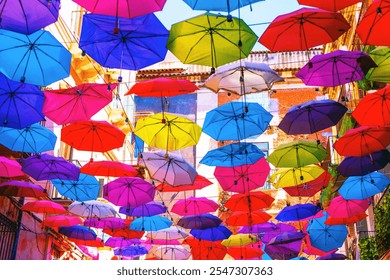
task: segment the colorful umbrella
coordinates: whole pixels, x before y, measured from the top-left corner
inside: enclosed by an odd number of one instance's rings
[[[272,259],[277,260],[290,260],[288,259],[296,258],[299,254],[301,246],[302,241],[300,240],[298,241],[297,241],[285,244],[271,245],[267,244],[264,249],[264,252],[269,255]]]
[[[139,245],[132,245],[130,246],[122,247],[114,249],[114,255],[129,256],[134,257],[142,255],[148,254],[149,250],[143,246]]]
[[[51,0],[50,2],[47,0],[22,0],[20,1],[3,1],[0,5],[1,28],[12,31],[24,34],[31,34],[57,21],[60,8],[60,0]]]
[[[254,211],[234,211],[225,221],[226,225],[233,226],[248,226],[267,222],[268,221],[272,218],[272,216],[266,212],[261,210],[258,210]]]
[[[42,111],[47,117],[57,124],[61,125],[81,121],[86,121],[88,120],[112,101],[113,91],[117,85],[112,83],[112,85],[92,83],[86,83],[70,88],[54,90],[44,90],[44,94],[45,98]]]
[[[38,200],[34,201],[31,201],[24,204],[21,208],[22,209],[20,210],[27,211],[38,213],[53,214],[62,214],[67,212],[67,211],[61,204],[48,200]]]
[[[241,140],[253,136],[262,134],[268,127],[273,116],[258,103],[252,102],[240,102],[234,101],[218,106],[218,107],[207,112],[203,126],[203,132],[216,140],[222,141],[227,140]]]
[[[43,219],[42,224],[44,226],[52,227],[69,226],[80,225],[84,222],[83,221],[80,217],[76,216],[68,215],[57,215],[53,216],[50,216]]]
[[[305,85],[333,87],[349,83],[363,79],[370,68],[377,66],[370,56],[366,53],[362,51],[351,51],[337,50],[329,53],[316,55],[296,73],[296,76],[302,80]]]
[[[236,17],[228,17],[223,15],[208,13],[208,12],[189,19],[172,24],[170,30],[167,44],[167,48],[184,64],[194,64],[208,66],[215,68],[228,63],[247,57],[252,49],[257,40],[257,36],[243,20]]]
[[[353,224],[360,221],[364,219],[368,216],[365,212],[361,212],[363,213],[359,213],[353,216],[347,217],[343,217],[339,218],[328,216],[328,217],[324,223],[327,225],[343,225]]]
[[[332,176],[328,171],[324,171],[322,174],[315,179],[295,186],[288,186],[283,188],[285,192],[289,194],[290,196],[301,197],[311,197],[313,196],[320,191],[328,186],[331,178],[332,178]]]
[[[201,175],[197,174],[197,175],[193,183],[194,184],[182,185],[174,186],[164,183],[162,183],[156,186],[156,190],[160,192],[178,192],[190,190],[199,190],[204,188],[213,184],[210,180]]]
[[[270,195],[262,191],[252,191],[245,194],[234,194],[229,197],[224,204],[224,208],[225,207],[232,211],[247,211],[249,212],[258,210],[264,208],[269,208],[275,199]]]
[[[372,81],[388,83],[390,80],[388,73],[390,64],[390,47],[384,46],[376,46],[378,47],[371,46],[367,46],[368,48],[367,52],[374,61],[376,63],[377,67],[371,68],[367,73],[365,77],[368,81]]]
[[[358,214],[363,213],[367,210],[370,205],[370,200],[368,199],[345,199],[341,196],[337,196],[331,200],[329,205],[326,210],[328,214],[332,217],[339,218],[345,218],[354,216]]]
[[[39,154],[35,155],[32,155],[22,161],[22,171],[29,175],[31,177],[38,181],[43,180],[61,179],[62,180],[78,180],[80,175],[80,169],[74,164],[66,160],[62,157],[58,157],[47,154]]]
[[[259,248],[247,246],[241,246],[233,247],[231,246],[227,248],[227,254],[231,256],[235,259],[237,260],[241,260],[245,259],[246,260],[261,259],[264,252]]]
[[[105,242],[105,244],[103,245],[114,248],[117,247],[121,248],[139,244],[142,242],[138,239],[129,239],[121,237],[109,237]]]
[[[243,165],[248,164],[253,164],[266,155],[255,145],[250,143],[243,142],[239,142],[226,145],[213,150],[208,151],[198,163],[203,164],[210,166],[218,166],[231,167]]]
[[[213,200],[209,199],[205,197],[188,197],[190,198],[181,199],[176,202],[172,207],[171,212],[175,213],[182,216],[193,215],[198,215],[216,211],[218,209],[219,205]]]
[[[266,243],[270,242],[271,239],[276,236],[283,233],[284,232],[296,232],[297,230],[293,225],[281,223],[276,223],[272,228],[272,230],[267,230],[261,238],[262,242]]]
[[[282,51],[291,51],[304,50],[335,41],[351,27],[342,14],[315,8],[309,8],[305,7],[293,12],[277,16],[268,26],[258,41],[273,52]]]
[[[216,227],[212,227],[204,229],[192,229],[190,230],[190,234],[194,236],[196,238],[202,240],[214,241],[227,239],[232,233],[228,228],[223,225],[220,225]]]
[[[38,86],[32,85],[11,80],[0,72],[0,127],[6,127],[20,129],[44,120],[44,116],[42,112],[44,97],[42,92]],[[0,51],[0,58],[1,56],[1,49]]]
[[[297,232],[290,231],[292,232],[284,232],[273,237],[268,243],[268,245],[274,245],[287,244],[293,242],[299,241],[303,239],[306,235],[307,234],[301,231],[295,231]]]
[[[256,224],[248,226],[243,226],[236,232],[241,233],[249,233],[253,234],[258,233],[262,233],[266,232],[271,231],[277,228],[277,225],[271,222],[266,222],[264,223]]]
[[[46,197],[47,195],[46,191],[42,186],[28,182],[11,180],[1,183],[0,184],[0,196],[4,196],[25,197],[35,197],[37,198],[42,197]]]
[[[341,10],[356,3],[361,2],[361,0],[330,0],[332,1],[326,0],[298,0],[299,5],[304,5],[316,7],[322,9],[336,12]]]
[[[0,177],[8,178],[12,178],[25,176],[25,174],[22,170],[22,168],[18,161],[2,156],[0,156]]]
[[[221,242],[221,245],[223,245],[227,247],[245,246],[247,245],[256,243],[259,241],[256,236],[248,234],[233,234]]]
[[[169,219],[161,216],[155,215],[156,216],[145,217],[141,217],[134,219],[130,225],[129,229],[133,230],[142,231],[156,231],[168,228],[174,223]]]
[[[285,81],[279,74],[264,63],[257,63],[245,61],[240,61],[218,67],[215,73],[210,76],[204,83],[204,87],[209,89],[216,93],[222,91],[226,91],[229,93],[233,93],[237,95],[242,95],[256,92],[269,91],[276,82]]]
[[[81,202],[86,201],[93,200],[97,199],[98,195],[99,195],[100,185],[97,179],[93,176],[85,174],[80,173],[79,177],[75,180],[59,179],[52,179],[51,181],[54,186],[60,194],[70,199]]]
[[[94,240],[97,238],[97,234],[91,229],[87,227],[80,225],[76,225],[74,226],[62,226],[58,228],[58,232],[68,237],[69,238],[81,240]]]
[[[186,4],[194,10],[198,10],[215,11],[227,12],[229,13],[242,7],[249,5],[251,5],[257,2],[263,1],[265,0],[215,0],[211,2],[206,0],[183,0]]]
[[[196,177],[197,173],[194,167],[190,165],[187,161],[178,154],[170,153],[169,152],[167,157],[165,151],[160,151],[156,152],[141,152],[140,165],[146,167],[151,177],[152,178],[161,182],[165,183],[165,182],[173,186],[177,186],[184,185],[193,184]]]
[[[188,235],[189,234],[182,229],[176,226],[171,226],[171,227],[155,231],[150,232],[146,234],[146,237],[150,239],[157,240],[163,240],[182,239],[187,237]]]
[[[365,126],[385,126],[390,124],[390,85],[373,93],[368,94],[361,99],[356,107],[352,112],[352,116],[360,125]]]
[[[390,179],[385,174],[378,172],[374,172],[361,176],[351,176],[347,178],[338,190],[338,192],[344,199],[353,200],[363,200],[380,193],[384,191],[388,187],[390,183]]]
[[[275,219],[282,222],[286,222],[297,221],[312,217],[316,215],[320,210],[320,208],[319,208],[313,204],[309,203],[304,203],[306,204],[296,204],[291,206],[287,206],[282,209],[276,216]]]
[[[131,165],[127,164],[117,161],[110,161],[104,160],[102,161],[90,161],[86,164],[80,168],[80,172],[83,173],[95,176],[120,177],[132,177],[138,175],[138,171]]]
[[[41,86],[46,86],[69,76],[70,72],[71,53],[48,31],[43,30],[39,30],[29,35],[26,35],[15,32],[0,29],[0,40],[2,43],[0,49],[0,60],[2,64],[0,69],[3,74],[13,81],[18,81]]]
[[[68,207],[68,211],[73,214],[83,217],[89,218],[93,217],[100,218],[115,217],[117,213],[113,206],[111,204],[104,202],[96,200],[89,200],[91,201],[86,201],[82,202],[76,201],[72,202]]]
[[[348,110],[345,106],[340,103],[330,99],[326,99],[324,100],[311,100],[295,106],[291,106],[279,124],[278,127],[286,133],[290,135],[303,134],[311,134],[336,125]]]
[[[164,60],[167,50],[166,45],[169,32],[155,15],[153,13],[133,18],[126,18],[93,14],[87,14],[83,15],[82,27],[79,46],[83,51],[104,67],[132,70],[138,70]]]
[[[20,129],[4,127],[0,127],[0,144],[8,148],[13,151],[19,152],[23,152],[36,154],[49,151],[54,150],[55,145],[57,140],[57,136],[53,132],[47,128],[37,123],[33,124]]]
[[[267,158],[267,161],[276,167],[289,167],[298,168],[313,164],[317,164],[324,160],[328,157],[328,153],[324,147],[320,144],[315,141],[307,140],[298,140],[284,144],[280,144]]]
[[[347,256],[343,255],[345,254],[335,253],[331,253],[333,254],[329,254],[325,256],[320,256],[315,259],[317,260],[343,260],[347,259]]]
[[[68,238],[69,241],[73,242],[78,246],[84,246],[90,248],[95,248],[104,247],[104,242],[100,239],[102,238],[97,237],[94,239],[90,240],[86,240],[74,238]]]
[[[141,178],[137,177],[121,177],[109,182],[103,186],[103,197],[112,203],[117,206],[131,206],[136,207],[153,201],[155,194],[155,188],[152,184]]]
[[[361,126],[361,127],[350,129],[342,136],[338,139],[336,141],[333,146],[339,155],[346,156],[362,156],[370,154],[385,149],[390,143],[390,127],[377,127]]]
[[[137,121],[134,133],[146,143],[150,146],[169,151],[173,151],[196,145],[198,143],[202,131],[201,127],[191,120],[183,116],[169,113],[160,113],[142,118]]]
[[[220,225],[223,221],[218,217],[209,213],[204,213],[206,214],[193,215],[189,215],[181,217],[176,224],[184,228],[191,229],[204,229],[212,227],[216,227]]]
[[[119,213],[124,214],[128,216],[152,216],[162,214],[166,212],[167,210],[167,206],[160,202],[152,201],[135,207],[133,206],[123,206],[119,208]]]
[[[190,245],[191,249],[192,259],[195,260],[223,260],[227,252],[227,247],[222,245],[221,246],[221,241],[214,241],[202,240],[192,237],[194,236],[188,236],[183,242],[183,244],[186,244]]]
[[[65,143],[78,150],[86,151],[99,152],[106,152],[113,149],[118,148],[123,146],[124,140],[126,136],[120,129],[106,121],[100,121],[90,120],[88,121],[84,121],[72,123],[62,127],[61,132],[61,140]]]
[[[184,246],[180,245],[164,245],[156,248],[154,254],[158,259],[165,260],[186,260],[190,257],[191,253],[191,252],[187,250]]]
[[[83,225],[88,227],[92,227],[102,229],[110,230],[114,231],[116,229],[120,228],[124,228],[127,226],[125,220],[121,218],[117,217],[111,217],[101,218],[91,217],[86,219],[85,218]]]
[[[270,167],[268,163],[265,159],[266,158],[262,158],[253,164],[244,165],[232,167],[216,167],[214,171],[214,175],[223,190],[228,191],[240,193],[247,193],[252,190],[262,187],[266,181],[270,171]]]

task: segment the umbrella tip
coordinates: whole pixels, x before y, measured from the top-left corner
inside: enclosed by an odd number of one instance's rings
[[[119,27],[114,27],[113,32],[114,34],[118,34],[119,32]]]
[[[213,66],[210,71],[210,74],[214,74],[215,72],[215,68]]]

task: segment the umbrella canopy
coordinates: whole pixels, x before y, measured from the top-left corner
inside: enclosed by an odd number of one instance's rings
[[[162,183],[156,186],[156,190],[160,192],[178,192],[190,190],[199,190],[204,188],[213,184],[212,182],[205,177],[201,175],[197,174],[197,175],[193,183],[193,184],[182,185],[174,186],[164,183]]]
[[[89,121],[84,121],[72,123],[62,127],[61,132],[61,141],[69,145],[78,150],[84,151],[101,152],[106,152],[113,149],[118,148],[123,146],[124,140],[126,136],[120,129],[106,121],[102,121],[88,120]]]
[[[185,64],[194,64],[208,66],[213,68],[247,57],[252,49],[257,40],[257,36],[253,31],[243,20],[236,17],[228,17],[223,15],[208,13],[208,12],[189,19],[172,24],[168,38],[167,47],[179,60]]]
[[[68,124],[69,123],[88,120],[112,101],[113,91],[117,85],[115,84],[111,85],[92,83],[85,83],[71,88],[52,90],[45,90],[44,95],[45,97],[42,110],[45,116],[46,116],[58,125]]]
[[[335,253],[331,253],[333,254],[329,254],[324,256],[320,256],[315,259],[317,260],[343,260],[347,259],[347,256],[343,255],[345,254]]]
[[[117,213],[113,206],[111,204],[104,202],[96,200],[89,200],[91,201],[86,201],[82,202],[76,201],[72,202],[68,207],[68,211],[73,214],[83,217],[90,218],[92,217],[101,218],[115,217]]]
[[[184,230],[176,226],[171,226],[171,227],[152,232],[147,233],[146,236],[147,238],[155,240],[165,240],[182,239],[187,237],[189,235]]]
[[[335,41],[351,27],[342,14],[315,8],[307,8],[305,7],[293,12],[277,16],[268,26],[258,41],[273,52],[282,51],[308,50],[309,48],[314,47]]]
[[[22,170],[22,168],[19,162],[15,160],[2,156],[0,156],[0,177],[9,178],[11,178],[25,176],[25,174]]]
[[[63,226],[59,227],[58,232],[68,237],[69,238],[81,240],[94,240],[97,238],[97,234],[91,229],[87,227],[80,225],[76,225],[74,226]]]
[[[235,259],[238,260],[246,259],[249,260],[257,259],[261,259],[264,252],[259,248],[247,246],[241,246],[233,247],[231,246],[227,248],[227,253]]]
[[[137,177],[122,177],[114,180],[108,183],[103,186],[103,197],[109,201],[117,206],[131,206],[136,207],[153,201],[155,194],[155,188],[152,184],[141,178]]]
[[[367,51],[370,56],[374,61],[376,63],[377,67],[371,68],[367,73],[365,77],[368,81],[372,81],[388,83],[390,80],[388,74],[390,63],[390,47],[384,46],[378,46],[376,47],[372,46],[368,46],[368,50]]]
[[[356,3],[361,2],[361,0],[330,0],[332,1],[326,0],[298,0],[299,5],[304,5],[316,7],[322,9],[336,12],[341,10]]]
[[[33,85],[11,80],[0,72],[0,126],[18,129],[21,129],[33,124],[44,120],[44,116],[42,112],[44,97],[42,92],[38,86]],[[1,55],[1,49],[0,51],[0,57]]]
[[[46,86],[69,76],[70,72],[71,54],[49,31],[39,30],[29,35],[26,35],[15,32],[0,29],[0,40],[2,43],[0,49],[0,59],[2,62],[0,70],[5,76],[14,81],[18,81],[41,86]]]
[[[252,191],[245,194],[234,194],[229,197],[224,204],[224,208],[225,207],[232,211],[249,211],[247,212],[258,210],[264,208],[269,208],[275,199],[270,195],[262,191]]]
[[[385,31],[390,22],[390,6],[388,0],[381,0],[379,1],[374,1],[370,4],[365,12],[362,17],[356,29],[356,32],[359,37],[364,45],[381,46],[390,46],[390,40],[382,35]]]
[[[116,229],[120,228],[124,228],[127,226],[125,220],[121,218],[117,217],[98,218],[94,217],[91,217],[84,220],[84,226],[97,228],[102,229],[110,230],[114,231]]]
[[[237,95],[241,95],[269,90],[271,90],[273,84],[284,80],[279,74],[264,63],[256,63],[245,61],[240,61],[218,67],[215,73],[213,74],[205,81],[204,86],[216,93],[222,91],[226,91],[229,93],[233,93]]]
[[[295,168],[280,168],[271,175],[268,180],[276,188],[281,188],[297,186],[311,181],[317,178],[326,171],[323,168],[316,165],[310,165],[305,167]]]
[[[328,214],[332,217],[339,218],[345,218],[354,216],[358,214],[363,213],[367,210],[370,205],[370,200],[368,199],[345,199],[341,196],[337,196],[331,200],[329,205],[326,210]]]
[[[21,208],[22,209],[20,210],[27,211],[38,213],[53,214],[62,214],[67,212],[67,211],[61,204],[48,200],[38,200],[34,201],[31,201],[24,204]]]
[[[112,237],[116,237],[130,239],[138,239],[142,238],[145,232],[144,231],[132,230],[128,228],[119,228],[117,229],[111,230],[103,229],[103,233],[105,233],[111,236]]]
[[[232,167],[216,167],[214,171],[214,175],[223,190],[228,191],[240,193],[247,193],[252,190],[262,187],[266,181],[270,171],[270,167],[268,163],[265,159],[266,158],[262,158],[253,164],[244,165]]]
[[[22,0],[20,1],[3,1],[0,5],[1,28],[12,31],[24,34],[31,34],[57,21],[60,8],[60,0],[52,0],[49,4],[47,0]]]
[[[4,127],[0,127],[0,144],[8,148],[13,151],[19,152],[23,152],[36,154],[49,151],[54,150],[55,145],[57,140],[57,136],[53,132],[47,128],[37,123],[33,124],[20,129]]]
[[[81,167],[79,172],[83,173],[96,176],[119,177],[132,177],[138,175],[138,171],[131,165],[127,164],[117,161],[110,161],[104,160],[102,161],[90,161],[86,164]]]
[[[169,219],[161,216],[155,215],[156,216],[145,217],[141,217],[134,219],[130,225],[129,229],[133,230],[142,231],[156,231],[168,228],[174,223]]]
[[[70,199],[81,202],[86,201],[93,200],[97,199],[98,195],[99,195],[100,185],[97,179],[93,176],[81,173],[80,174],[77,180],[56,179],[52,179],[51,181],[60,194]]]
[[[68,238],[69,241],[73,242],[78,246],[83,247],[81,246],[85,246],[85,248],[95,248],[104,247],[104,242],[100,239],[102,238],[97,237],[97,238],[91,240],[87,240],[72,238]]]
[[[390,143],[390,127],[377,127],[361,126],[361,127],[350,129],[342,136],[335,142],[333,146],[339,155],[346,156],[362,156],[370,154],[387,148]]]
[[[361,176],[351,176],[347,178],[338,190],[338,192],[344,199],[353,200],[363,200],[380,193],[384,191],[388,187],[390,183],[390,179],[385,174],[378,172],[374,172]]]
[[[46,190],[42,187],[39,185],[28,182],[11,180],[1,183],[0,184],[0,196],[4,196],[25,197],[46,197],[47,195]]]
[[[165,260],[186,260],[190,257],[191,253],[191,252],[187,250],[184,246],[180,245],[164,245],[156,248],[154,254],[158,259]]]
[[[114,255],[126,256],[130,257],[134,257],[142,255],[148,254],[149,250],[143,246],[139,245],[130,245],[130,246],[115,248],[114,251]]]
[[[223,225],[219,225],[216,227],[212,227],[204,229],[192,229],[190,230],[190,234],[194,236],[196,238],[202,240],[214,241],[227,239],[232,233],[228,228]]]
[[[362,51],[351,51],[337,50],[329,53],[315,55],[313,58],[296,73],[296,76],[302,80],[306,85],[317,86],[322,86],[333,87],[360,80],[364,78],[368,70],[373,67],[376,67],[376,64],[368,54]]]
[[[256,224],[248,226],[242,226],[238,231],[238,233],[251,233],[253,234],[258,233],[262,233],[266,232],[271,231],[277,228],[277,225],[271,222],[266,222],[264,223]]]
[[[67,180],[78,180],[80,175],[80,169],[74,164],[66,160],[62,157],[58,157],[47,154],[38,154],[36,155],[32,155],[22,161],[22,171],[24,172],[36,180],[50,180],[54,179]]]
[[[291,231],[292,232],[285,232],[277,235],[271,239],[268,243],[268,245],[274,245],[285,244],[293,242],[302,240],[306,235],[307,234],[300,231],[295,232]]]
[[[351,176],[362,176],[381,169],[385,167],[390,161],[390,152],[386,149],[384,149],[365,156],[358,157],[360,156],[348,156],[343,159],[337,168],[337,171],[341,174],[346,177]]]
[[[134,133],[148,145],[154,147],[168,151],[173,151],[196,145],[199,141],[202,130],[201,127],[191,120],[183,116],[169,113],[159,113],[146,117],[142,118],[137,121]]]
[[[204,229],[212,227],[216,227],[220,225],[223,221],[218,217],[209,213],[204,213],[206,214],[190,215],[184,216],[179,219],[177,223],[177,225],[178,225],[184,228],[191,229]]]
[[[221,244],[227,247],[245,246],[251,244],[258,242],[258,240],[256,236],[248,234],[233,234],[221,242]]]
[[[68,215],[57,215],[53,216],[45,217],[42,223],[43,226],[53,227],[68,226],[80,225],[84,222],[83,221],[80,217],[76,216]]]
[[[255,145],[250,143],[241,142],[226,145],[213,150],[208,151],[198,163],[203,164],[210,166],[218,166],[231,167],[243,165],[248,164],[253,164],[266,155]]]
[[[206,0],[183,0],[186,4],[194,10],[198,10],[215,11],[227,12],[229,13],[242,7],[253,4],[257,2],[263,1],[265,0],[215,0],[211,2]]]
[[[105,242],[105,246],[111,247],[113,248],[117,247],[121,248],[130,246],[138,244],[139,244],[142,242],[138,239],[129,239],[121,237],[109,237]]]
[[[197,215],[204,214],[210,212],[214,212],[218,209],[219,205],[213,200],[209,199],[205,197],[188,197],[190,198],[181,199],[176,202],[172,207],[171,212],[175,213],[182,216],[193,215]]]
[[[119,213],[124,214],[128,216],[152,216],[162,214],[166,212],[167,210],[167,206],[160,202],[152,201],[138,206],[123,206],[119,208]]]
[[[190,165],[187,161],[178,154],[170,153],[169,152],[167,157],[165,151],[160,151],[156,152],[141,152],[140,165],[145,166],[149,172],[150,176],[154,179],[159,181],[165,183],[165,182],[173,186],[177,186],[184,185],[193,184],[196,177],[197,173],[194,167]]]
[[[248,226],[266,222],[270,220],[272,216],[266,212],[261,210],[257,210],[249,212],[245,211],[236,211],[231,214],[226,220],[225,222],[227,225],[234,226]]]
[[[390,86],[386,86],[386,87],[377,91],[373,93],[368,94],[361,99],[356,107],[352,113],[352,117],[362,126],[385,126],[390,124]]]
[[[285,144],[280,144],[267,158],[268,162],[269,162],[276,167],[290,167],[297,168],[319,163],[327,158],[328,154],[325,148],[320,144],[315,141],[298,140]]]
[[[82,28],[80,36],[80,40],[79,47],[103,67],[133,70],[138,70],[164,60],[167,50],[166,45],[169,32],[155,15],[152,13],[134,18],[126,18],[93,14],[87,14],[83,15]]]
[[[188,236],[183,242],[183,244],[187,244],[190,245],[191,249],[192,259],[195,260],[223,260],[227,252],[227,247],[222,245],[221,246],[221,241],[215,241],[201,240],[194,237],[192,236]]]
[[[347,237],[348,231],[345,225],[335,225],[329,226],[324,223],[329,215],[326,211],[323,211],[324,216],[319,218],[315,218],[310,220],[307,228],[307,232],[312,246],[317,248],[323,251],[329,251],[341,247]]]
[[[264,252],[269,255],[272,259],[277,260],[290,260],[290,259],[298,257],[300,250],[302,242],[300,239],[299,241],[297,241],[285,244],[271,245],[267,244],[264,249]]]
[[[282,222],[286,222],[297,221],[311,217],[315,216],[320,210],[320,208],[319,208],[313,204],[309,203],[304,203],[306,204],[296,204],[292,206],[287,206],[282,209],[276,216],[275,219],[276,219]]]
[[[328,216],[328,217],[324,223],[328,225],[343,225],[353,224],[360,221],[364,219],[368,216],[365,212],[361,212],[363,213],[359,213],[353,216],[347,217],[340,217],[342,218]]]
[[[283,188],[285,192],[287,192],[290,196],[301,197],[311,197],[313,196],[320,191],[328,186],[331,178],[332,178],[332,176],[328,171],[324,171],[322,174],[315,179],[295,186],[288,186]]]
[[[326,99],[324,100],[311,100],[295,106],[291,106],[279,124],[278,127],[286,133],[290,135],[305,134],[312,134],[324,129],[329,128],[337,124],[347,111],[348,109],[340,103],[330,99]]]
[[[269,243],[272,238],[285,232],[296,232],[297,230],[293,225],[281,223],[278,223],[273,225],[271,230],[269,230],[265,231],[265,232],[261,239],[264,243]]]
[[[252,102],[240,102],[234,101],[219,106],[207,112],[206,115],[202,130],[205,133],[214,139],[219,141],[230,140],[241,140],[253,136],[262,134],[267,128],[273,116],[258,103]]]

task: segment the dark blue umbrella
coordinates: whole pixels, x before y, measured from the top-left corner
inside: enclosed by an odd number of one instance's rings
[[[118,212],[122,214],[124,214],[128,216],[152,216],[162,214],[166,212],[167,210],[167,206],[166,206],[160,202],[159,202],[152,201],[145,204],[138,206],[135,207],[131,206],[122,206],[120,207]]]
[[[23,160],[21,164],[22,166],[22,171],[24,172],[36,180],[50,180],[54,179],[71,180],[78,180],[80,173],[80,168],[74,164],[66,160],[62,157],[58,157],[47,154],[39,154],[37,155],[33,155]]]
[[[229,13],[242,7],[253,4],[257,2],[263,1],[265,0],[216,0],[212,1],[206,0],[183,0],[184,2],[194,10],[198,10],[213,11],[227,12]]]
[[[320,211],[320,208],[310,203],[306,203],[308,204],[296,204],[292,206],[287,206],[282,209],[276,216],[275,219],[284,222],[297,221],[314,216],[315,215]]]
[[[79,47],[101,65],[105,67],[133,70],[138,70],[164,60],[167,50],[166,45],[169,32],[155,15],[152,13],[147,15],[134,18],[117,18],[114,16],[109,16],[93,14],[87,14],[83,15],[82,30],[81,30]]]
[[[291,232],[284,232],[273,237],[268,243],[268,245],[272,245],[285,244],[293,242],[302,240],[306,235],[307,234],[300,231],[293,231]]]
[[[332,253],[324,256],[320,256],[315,259],[317,260],[343,260],[347,259],[347,256],[343,255],[345,254],[336,253]]]
[[[85,226],[80,225],[76,225],[74,226],[61,226],[58,228],[58,232],[68,237],[69,238],[81,240],[94,240],[97,238],[97,234],[91,229]]]
[[[123,247],[114,249],[114,255],[127,256],[136,256],[148,254],[148,249],[140,245],[131,245],[129,246]]]
[[[233,101],[220,106],[207,112],[203,126],[202,131],[217,141],[232,140],[241,140],[253,136],[262,134],[267,128],[273,116],[260,105],[260,104],[252,102],[241,102]]]
[[[71,54],[49,31],[39,30],[29,35],[26,35],[10,31],[0,29],[0,58],[1,64],[0,71],[11,80],[18,81],[41,86],[46,86],[60,80],[68,77],[70,73]]]
[[[129,228],[132,230],[143,231],[157,231],[162,229],[169,228],[172,224],[173,223],[170,219],[161,216],[155,215],[156,216],[144,217],[139,217],[132,221]]]
[[[20,129],[44,120],[44,116],[42,110],[44,99],[44,95],[38,86],[12,81],[0,72],[0,126]],[[2,71],[1,66],[0,71]],[[1,57],[1,50],[0,55]]]
[[[218,225],[220,226],[203,229],[191,229],[189,233],[198,239],[203,240],[213,241],[222,240],[229,238],[232,233],[228,228],[223,225]]]
[[[390,179],[385,174],[378,172],[373,172],[363,176],[352,176],[347,178],[341,186],[337,192],[345,199],[352,200],[356,199],[360,200],[362,199],[366,199],[382,192],[390,185]]]
[[[53,132],[47,128],[37,123],[28,126],[20,129],[4,127],[0,127],[0,143],[4,146],[13,151],[19,152],[23,152],[36,154],[49,151],[54,150],[55,145],[57,140],[57,136]]]
[[[184,228],[191,229],[205,229],[218,226],[221,224],[222,220],[218,217],[209,213],[205,213],[207,214],[194,215],[184,216],[178,220],[177,225],[178,225]]]
[[[255,145],[250,143],[240,142],[238,143],[229,144],[207,152],[205,156],[200,160],[200,163],[210,166],[221,166],[228,167],[239,166],[247,164],[253,164],[266,155]]]
[[[78,180],[71,180],[55,179],[51,180],[51,181],[60,194],[68,198],[76,201],[83,202],[91,200],[96,200],[98,196],[100,188],[100,184],[94,176],[89,175],[80,173]]]
[[[372,153],[368,155],[359,157],[360,156],[347,156],[342,160],[337,169],[340,174],[347,177],[350,176],[360,176],[365,175],[372,172],[377,171],[385,167],[390,161],[390,153],[386,148],[377,152]]]

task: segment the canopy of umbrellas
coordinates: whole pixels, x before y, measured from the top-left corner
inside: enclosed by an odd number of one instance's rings
[[[121,130],[107,122],[91,120],[94,115],[112,101],[114,91],[118,84],[80,84],[67,89],[47,90],[42,88],[69,76],[72,55],[55,37],[43,28],[57,21],[60,8],[60,0],[28,0],[1,2],[0,57],[0,144],[13,151],[28,153],[29,157],[16,160],[0,156],[0,195],[6,196],[47,198],[46,190],[31,180],[50,181],[60,194],[73,201],[67,209],[48,199],[32,201],[24,204],[22,210],[45,214],[44,225],[56,229],[81,247],[113,247],[116,256],[131,258],[152,253],[158,259],[223,259],[228,255],[236,259],[261,259],[264,253],[274,259],[298,259],[303,253],[323,259],[347,258],[335,253],[342,245],[348,234],[347,225],[364,219],[373,195],[383,192],[389,186],[389,178],[378,171],[388,164],[390,156],[387,147],[390,143],[390,89],[386,87],[366,95],[352,113],[358,124],[356,128],[350,129],[334,143],[334,149],[344,158],[337,171],[347,177],[327,208],[308,203],[285,206],[273,219],[267,211],[274,201],[273,197],[258,189],[268,181],[276,188],[282,188],[291,196],[312,197],[328,185],[333,176],[320,164],[329,157],[327,150],[317,141],[302,140],[280,145],[267,157],[258,147],[246,141],[249,137],[262,135],[269,125],[272,115],[257,103],[236,101],[227,103],[209,111],[202,127],[184,116],[163,112],[137,120],[134,133],[156,151],[139,153],[139,164],[145,168],[153,182],[144,179],[132,165],[113,161],[91,161],[80,168],[62,157],[50,155],[58,139],[53,132],[39,123],[47,118],[62,126],[60,140],[80,151],[103,152],[122,147],[126,136]],[[131,70],[138,70],[163,60],[169,49],[183,63],[210,66],[213,71],[204,86],[214,92],[225,91],[240,95],[267,90],[283,79],[266,64],[243,61],[258,41],[272,51],[304,50],[336,40],[351,27],[339,11],[360,1],[297,1],[303,5],[313,5],[276,17],[259,39],[243,19],[230,16],[231,11],[259,1],[184,1],[194,10],[226,12],[215,14],[209,12],[175,24],[168,31],[153,13],[162,10],[166,1],[95,1],[73,0],[88,11],[83,17],[79,46],[85,56],[91,58],[104,67]],[[363,43],[370,46],[369,51],[336,51],[315,56],[296,74],[306,85],[332,87],[365,79],[387,83],[389,78],[390,36],[384,36],[390,19],[389,0],[374,1],[362,17],[356,31]],[[177,153],[180,149],[197,145],[202,132],[217,141],[230,143],[208,152],[199,163],[215,167],[215,177],[222,189],[231,196],[220,204],[206,197],[187,197],[178,200],[171,209],[158,200],[158,193],[197,190],[210,186],[212,182],[198,173],[196,169]],[[337,124],[348,110],[345,106],[333,100],[308,101],[290,108],[278,127],[289,135],[312,134]],[[165,97],[196,92],[198,88],[189,81],[157,78],[134,84],[125,95],[135,94],[144,97]],[[100,185],[95,176],[111,178],[103,187],[103,200],[98,199]],[[230,215],[224,220],[215,215],[220,207],[228,208]],[[96,228],[105,234],[105,240],[97,236]],[[270,177],[271,163],[277,170]]]

